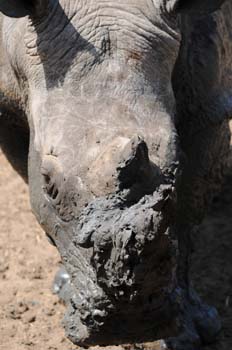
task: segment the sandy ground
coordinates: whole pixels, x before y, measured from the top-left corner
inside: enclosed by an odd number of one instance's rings
[[[48,242],[32,215],[29,204],[27,187],[20,178],[11,168],[0,152],[0,288],[0,350],[73,350],[77,348],[66,339],[61,324],[64,307],[59,302],[56,296],[52,295],[51,290],[52,280],[60,262],[57,252]],[[217,344],[207,348],[207,350],[230,350],[232,346],[232,201],[232,178],[231,175],[220,198],[214,204],[209,215],[193,238],[195,252],[192,259],[192,273],[195,286],[206,301],[217,306],[223,320],[223,331]]]

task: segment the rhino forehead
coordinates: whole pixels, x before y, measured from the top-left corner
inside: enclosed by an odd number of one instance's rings
[[[75,39],[78,34],[84,40],[97,46],[103,42],[102,37],[112,36],[113,45],[122,44],[127,38],[127,42],[123,48],[126,48],[128,44],[132,45],[133,42],[138,47],[144,48],[145,39],[150,46],[154,38],[159,37],[162,39],[169,37],[177,38],[176,33],[164,19],[162,10],[150,0],[148,1],[141,0],[141,1],[128,0],[124,1],[102,1],[98,0],[94,1],[90,0],[86,1],[63,1],[55,3],[45,21],[37,22],[37,31],[44,34],[41,41],[49,41],[59,39],[63,32],[68,31],[63,35],[67,35],[66,39],[68,39],[69,34],[73,34]],[[71,27],[68,25],[71,24],[77,33],[71,33]],[[37,44],[42,44],[39,40]]]
[[[127,61],[132,61],[136,66],[150,61],[151,57],[159,56],[166,60],[175,59],[179,48],[179,35],[174,23],[170,23],[164,20],[160,8],[155,7],[153,1],[136,1],[132,0],[122,1],[88,1],[61,1],[56,3],[45,18],[36,23],[28,22],[25,39],[26,52],[30,62],[29,67],[43,63],[45,73],[48,80],[61,82],[61,76],[65,76],[70,67],[78,64],[78,76],[84,76],[108,57],[122,57]]]

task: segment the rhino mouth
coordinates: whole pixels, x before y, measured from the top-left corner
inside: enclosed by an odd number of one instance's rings
[[[171,204],[173,200],[173,187],[169,185],[161,185],[150,195],[146,195],[133,205],[129,205],[125,200],[126,191],[96,199],[84,209],[79,219],[77,227],[73,231],[71,241],[65,240],[65,249],[60,249],[61,253],[65,252],[63,260],[71,278],[68,298],[68,310],[65,319],[66,332],[74,343],[83,346],[113,344],[124,344],[128,342],[140,342],[154,340],[154,336],[160,339],[164,333],[167,337],[167,331],[164,326],[169,322],[169,316],[172,293],[176,287],[175,274],[176,265],[173,259],[175,246],[175,242],[170,233]],[[61,242],[62,230],[56,234],[60,235],[59,241]],[[170,325],[170,334],[174,333]],[[139,334],[135,334],[137,328]]]

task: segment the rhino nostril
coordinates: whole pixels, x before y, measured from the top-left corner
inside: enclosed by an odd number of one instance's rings
[[[57,197],[59,192],[57,187],[56,186],[54,182],[53,184],[50,184],[52,185],[46,187],[47,191],[47,193],[54,201]]]
[[[56,159],[52,156],[45,156],[42,163],[41,169],[41,173],[43,177],[43,189],[48,196],[53,200],[56,201],[60,191],[59,189],[64,181],[62,174],[61,168],[59,164]]]
[[[54,201],[58,196],[59,192],[57,188],[54,188],[53,194],[52,194]]]
[[[59,192],[59,190],[55,182],[54,183],[54,179],[52,179],[47,175],[43,175],[44,181],[43,189],[49,197],[50,197],[54,200],[56,200],[58,196]]]
[[[46,174],[41,174],[43,175],[45,184],[48,184],[46,185],[50,184],[50,177]]]

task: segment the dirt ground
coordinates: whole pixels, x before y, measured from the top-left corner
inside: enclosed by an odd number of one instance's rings
[[[51,288],[53,277],[58,267],[60,260],[55,248],[50,245],[35,220],[30,209],[27,187],[18,175],[14,172],[0,152],[0,288],[0,350],[73,350],[77,348],[66,339],[61,324],[64,307],[52,293]],[[230,350],[232,346],[232,174],[229,178],[222,194],[213,205],[210,213],[193,238],[195,252],[192,258],[192,273],[195,286],[205,301],[218,307],[223,323],[223,331],[217,344],[207,348],[207,350]]]

